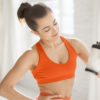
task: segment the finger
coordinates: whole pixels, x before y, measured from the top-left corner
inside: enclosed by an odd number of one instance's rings
[[[53,96],[48,96],[49,98],[58,97],[62,97],[62,95],[51,95]]]
[[[53,100],[64,100],[62,99],[50,99]]]

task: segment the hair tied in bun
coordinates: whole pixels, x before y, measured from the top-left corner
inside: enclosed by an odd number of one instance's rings
[[[29,9],[30,7],[31,9],[31,5],[29,3],[25,2],[26,3],[21,3],[21,4],[17,13],[18,17],[20,18],[24,18],[25,16],[25,15]]]

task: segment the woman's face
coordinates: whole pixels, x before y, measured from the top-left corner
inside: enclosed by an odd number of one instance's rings
[[[59,29],[58,24],[56,20],[51,12],[48,12],[48,14],[42,18],[38,19],[36,19],[36,23],[38,24],[38,29],[37,29],[39,37],[40,37],[40,39],[50,40],[54,39],[53,40],[59,36],[55,34],[58,34],[59,33]],[[56,36],[55,37],[55,35],[56,35]]]

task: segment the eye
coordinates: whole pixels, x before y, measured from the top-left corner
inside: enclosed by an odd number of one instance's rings
[[[49,29],[44,32],[47,32],[51,29]]]
[[[57,22],[55,22],[54,25],[57,25]],[[44,32],[47,32],[51,29],[49,29]]]

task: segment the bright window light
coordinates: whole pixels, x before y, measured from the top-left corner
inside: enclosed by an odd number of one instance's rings
[[[59,24],[61,34],[65,35],[68,34],[66,35],[70,34],[74,34],[74,0],[46,0],[48,1],[44,0],[46,1],[44,3],[48,5],[50,8],[51,6],[51,10],[52,9],[57,20]]]

